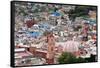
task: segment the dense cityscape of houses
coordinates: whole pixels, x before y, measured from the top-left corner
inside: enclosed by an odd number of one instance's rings
[[[58,59],[57,59],[63,52],[67,52],[71,53],[77,57],[88,58],[92,56],[90,55],[95,55],[96,58],[97,54],[97,27],[96,14],[96,10],[92,10],[90,9],[87,13],[88,18],[85,18],[82,16],[77,17],[73,20],[71,19],[69,14],[70,10],[75,10],[76,7],[80,7],[81,6],[67,5],[61,5],[49,4],[29,3],[25,3],[21,2],[23,3],[15,3],[15,65],[17,66],[34,65],[53,64],[59,64]]]

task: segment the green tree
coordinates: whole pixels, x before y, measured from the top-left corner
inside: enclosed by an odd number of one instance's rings
[[[75,19],[77,17],[83,16],[84,17],[88,17],[88,13],[90,9],[91,10],[96,11],[97,9],[97,7],[93,6],[77,6],[76,5],[75,10],[71,10],[69,11],[69,15],[71,19]]]
[[[64,64],[77,63],[81,63],[88,62],[84,59],[79,57],[80,58],[78,58],[72,54],[67,52],[63,52],[58,59],[58,61],[60,64]]]

